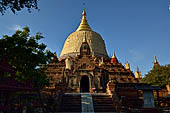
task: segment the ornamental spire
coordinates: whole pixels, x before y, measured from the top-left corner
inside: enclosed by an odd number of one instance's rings
[[[88,23],[86,17],[86,13],[84,8],[82,15],[81,23],[80,24],[76,31],[92,31]]]
[[[111,59],[111,63],[118,63],[118,61],[116,57],[114,49],[113,50],[113,55]]]
[[[154,66],[153,67],[159,66],[159,62],[157,60],[156,56],[154,56]]]
[[[113,54],[112,58],[116,58],[115,52],[113,48]]]
[[[128,61],[126,64],[125,62],[125,69],[130,70],[130,65]]]
[[[137,67],[137,71],[135,73],[136,78],[141,79],[142,77],[141,73],[138,66]]]
[[[154,64],[157,64],[158,62],[156,56],[154,56]]]

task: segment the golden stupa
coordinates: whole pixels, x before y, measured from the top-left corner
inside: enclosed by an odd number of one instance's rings
[[[83,10],[81,22],[79,26],[75,32],[71,33],[67,39],[66,40],[64,44],[63,48],[61,52],[60,57],[63,58],[67,56],[72,56],[81,54],[80,53],[80,48],[84,38],[86,38],[88,45],[89,43],[90,50],[94,55],[95,56],[107,57],[108,56],[107,53],[104,41],[99,34],[93,31],[92,30],[89,25],[86,18],[86,14],[85,10]]]

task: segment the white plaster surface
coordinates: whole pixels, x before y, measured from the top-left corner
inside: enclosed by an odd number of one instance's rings
[[[94,113],[93,103],[92,96],[90,93],[81,93],[81,99],[82,109],[82,113],[86,113],[86,112],[90,113]]]

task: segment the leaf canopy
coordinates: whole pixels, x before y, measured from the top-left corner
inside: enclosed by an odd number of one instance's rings
[[[14,14],[18,11],[20,11],[25,8],[27,8],[30,13],[31,11],[31,9],[38,9],[38,1],[40,0],[0,0],[0,12],[2,15],[7,11],[5,10],[10,9]]]
[[[169,65],[161,66],[157,66],[153,68],[153,69],[148,72],[148,74],[146,74],[144,78],[142,80],[143,82],[148,84],[155,85],[162,87],[164,87],[168,84],[170,84],[170,63]]]
[[[43,43],[38,44],[40,39],[44,38],[41,33],[38,33],[34,36],[30,36],[30,31],[28,27],[24,27],[26,28],[23,28],[23,31],[17,30],[12,36],[4,35],[3,38],[0,39],[0,58],[4,57],[5,56],[7,58],[8,62],[16,71],[16,79],[20,81],[31,79],[35,80],[37,85],[41,86],[45,85],[49,85],[48,82],[47,76],[44,70],[45,70],[46,64],[50,63],[52,61],[52,57],[54,57],[54,53],[53,53],[48,50],[46,50],[46,45]],[[44,65],[43,68],[39,68],[42,64]]]

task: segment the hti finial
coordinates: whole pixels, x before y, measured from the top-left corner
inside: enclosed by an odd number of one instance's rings
[[[83,9],[85,9],[85,4],[86,6],[85,1],[85,0],[83,0]]]
[[[86,12],[84,8],[83,10],[82,15],[85,19],[86,17]]]
[[[79,26],[76,31],[92,31],[89,25],[88,24],[86,17],[86,13],[85,9],[83,9],[81,22]]]

